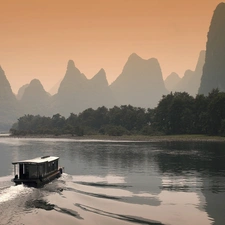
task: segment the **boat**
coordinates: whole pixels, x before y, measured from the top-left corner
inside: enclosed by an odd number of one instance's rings
[[[64,167],[58,167],[59,157],[53,156],[43,156],[36,158],[13,162],[12,163],[14,166],[14,177],[12,180],[16,185],[21,184],[23,184],[30,187],[41,187],[46,184],[58,178],[62,175]]]

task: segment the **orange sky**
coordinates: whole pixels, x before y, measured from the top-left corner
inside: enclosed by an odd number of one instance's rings
[[[221,0],[115,0],[6,0],[0,0],[0,64],[5,72],[15,94],[19,87],[35,78],[41,81],[47,91],[64,76],[68,59],[73,59],[77,68],[89,78],[93,77],[101,68],[105,69],[110,84],[120,74],[125,63],[130,54],[134,52],[145,59],[153,57],[157,58],[161,66],[164,78],[172,72],[177,72],[181,77],[186,69],[194,69],[199,53],[206,45],[206,37],[214,10]]]

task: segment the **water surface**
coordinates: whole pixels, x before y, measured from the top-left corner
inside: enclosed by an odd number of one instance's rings
[[[169,142],[153,143],[143,142],[82,140],[60,139],[30,139],[2,137],[0,141],[0,216],[1,224],[52,224],[56,225],[67,224],[148,224],[153,225],[158,224],[191,225],[195,224],[202,225],[212,224],[225,225],[225,145],[221,143]],[[60,165],[65,166],[65,172],[61,178],[52,182],[39,189],[29,188],[22,185],[15,186],[11,181],[13,174],[13,167],[10,162],[31,158],[38,157],[43,155],[55,155],[60,157]]]

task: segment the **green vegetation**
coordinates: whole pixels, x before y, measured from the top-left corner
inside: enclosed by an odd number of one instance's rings
[[[115,106],[109,109],[105,107],[100,107],[95,110],[91,108],[87,109],[78,115],[71,113],[67,119],[59,114],[56,114],[51,117],[28,115],[19,118],[17,123],[14,124],[10,131],[13,135],[47,135],[45,134],[58,135],[71,134],[72,136],[95,135],[99,134],[112,136],[133,135],[179,135],[183,134],[187,135],[192,134],[208,135],[221,136],[225,136],[225,93],[221,92],[217,89],[214,89],[208,96],[198,95],[194,98],[185,92],[175,92],[162,97],[158,105],[155,109],[146,109],[129,105],[123,105],[119,107]]]

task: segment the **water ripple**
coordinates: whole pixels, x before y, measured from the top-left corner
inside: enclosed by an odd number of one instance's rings
[[[156,221],[152,221],[147,219],[133,216],[118,214],[116,214],[101,210],[95,208],[80,204],[75,204],[75,206],[76,206],[86,211],[87,211],[100,215],[110,217],[115,219],[122,220],[129,222],[137,223],[139,224],[156,225],[164,225],[161,223]]]

